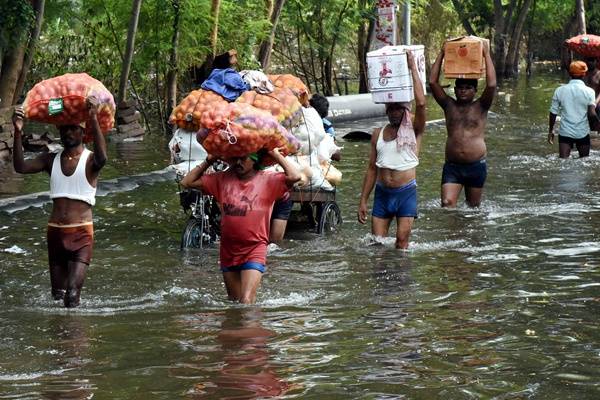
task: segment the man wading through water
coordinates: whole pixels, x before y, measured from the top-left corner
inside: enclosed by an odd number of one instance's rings
[[[91,97],[86,100],[89,112],[89,121],[93,133],[94,153],[85,148],[82,141],[84,130],[80,125],[64,125],[58,127],[64,149],[55,154],[45,153],[31,160],[23,160],[22,136],[24,112],[21,108],[16,108],[13,116],[14,134],[13,163],[16,173],[31,174],[44,171],[50,174],[50,196],[53,201],[53,206],[47,229],[47,241],[52,297],[56,300],[64,300],[64,307],[77,307],[80,302],[80,294],[91,258],[93,246],[93,232],[92,207],[95,203],[95,195],[99,172],[105,164],[107,159],[105,138],[101,132],[97,118],[98,104],[96,99]]]
[[[429,82],[433,96],[444,112],[446,121],[447,137],[445,152],[445,162],[442,175],[441,196],[442,207],[456,207],[459,195],[464,185],[467,204],[471,207],[476,207],[480,205],[487,173],[486,155],[487,151],[484,138],[488,112],[492,104],[496,88],[496,75],[493,63],[487,48],[483,45],[483,55],[485,60],[486,76],[486,86],[480,98],[474,101],[477,90],[477,79],[456,79],[454,88],[456,100],[447,95],[439,82],[441,65],[444,57],[444,49],[440,52],[431,69]]]
[[[274,203],[284,195],[300,178],[300,174],[287,159],[280,154],[279,149],[274,149],[267,153],[283,167],[284,173],[269,173],[261,170],[260,156],[255,153],[246,156],[223,159],[230,166],[227,171],[205,174],[209,167],[218,159],[209,153],[205,161],[189,172],[181,182],[183,187],[197,189],[216,198],[222,209],[220,248],[220,265],[229,299],[247,304],[255,302],[256,294],[266,268],[266,259],[269,236],[270,219]]]
[[[589,156],[591,144],[590,135],[590,127],[597,130],[599,123],[596,111],[596,99],[594,89],[586,86],[583,80],[587,72],[587,65],[581,61],[573,61],[568,68],[571,79],[568,84],[563,85],[556,89],[553,95],[549,112],[548,144],[554,145],[554,131],[557,115],[561,116],[558,141],[560,158],[568,158],[574,145],[576,147],[580,158]]]
[[[426,103],[424,91],[412,53],[407,50],[407,62],[412,78],[416,109],[413,122],[410,110],[410,102],[386,103],[385,108],[389,123],[383,128],[375,129],[372,135],[369,159],[362,187],[357,217],[361,225],[367,222],[367,204],[370,194],[375,186],[371,230],[372,234],[377,237],[387,237],[391,222],[396,218],[397,224],[395,248],[407,249],[413,222],[417,215],[417,197],[416,168],[419,163],[418,155],[426,121]]]

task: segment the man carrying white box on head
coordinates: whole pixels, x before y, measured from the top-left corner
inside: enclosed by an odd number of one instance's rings
[[[418,155],[426,120],[426,102],[424,89],[412,51],[406,50],[407,65],[411,76],[411,84],[415,101],[415,113],[413,121],[410,110],[411,102],[386,102],[386,112],[389,122],[382,128],[375,129],[372,134],[368,166],[364,177],[357,218],[360,223],[365,224],[367,220],[367,205],[370,194],[375,186],[371,231],[377,237],[387,237],[391,221],[397,219],[396,248],[407,249],[413,222],[417,215],[417,199],[416,168],[419,162]]]

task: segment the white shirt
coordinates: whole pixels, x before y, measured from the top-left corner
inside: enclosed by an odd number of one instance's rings
[[[93,206],[95,203],[96,188],[89,184],[86,174],[86,170],[87,160],[92,151],[84,148],[75,170],[73,174],[69,176],[64,175],[61,165],[61,158],[62,150],[56,154],[53,162],[50,181],[50,198],[66,198],[83,201]]]

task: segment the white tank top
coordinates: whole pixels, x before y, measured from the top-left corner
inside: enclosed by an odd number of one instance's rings
[[[53,163],[50,181],[50,198],[66,198],[83,201],[93,206],[95,203],[96,188],[90,185],[86,176],[86,168],[87,160],[92,151],[84,148],[75,170],[73,174],[69,176],[65,176],[62,170],[61,163],[61,158],[62,150],[56,154]]]
[[[376,146],[377,153],[376,166],[380,168],[384,168],[399,171],[409,170],[418,166],[419,162],[417,155],[409,148],[405,146],[398,150],[396,140],[392,140],[388,142],[384,141],[383,136],[384,127],[380,131]]]

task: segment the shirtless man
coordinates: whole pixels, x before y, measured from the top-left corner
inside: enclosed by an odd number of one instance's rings
[[[30,160],[25,160],[23,155],[22,136],[24,112],[21,108],[16,108],[13,116],[14,134],[13,163],[16,173],[30,174],[44,171],[50,175],[50,196],[54,202],[47,230],[47,238],[52,297],[56,300],[63,300],[65,308],[77,307],[80,302],[80,294],[92,255],[93,241],[92,207],[95,203],[95,195],[99,172],[106,162],[107,157],[105,140],[97,120],[98,106],[96,99],[88,97],[89,122],[92,128],[94,143],[94,153],[85,148],[82,141],[84,131],[80,125],[69,125],[59,126],[60,137],[64,148],[56,154],[46,153]]]
[[[367,221],[367,204],[370,194],[375,186],[371,231],[378,238],[387,236],[391,222],[396,219],[397,226],[395,248],[407,250],[413,222],[417,215],[417,199],[416,168],[419,163],[418,155],[426,121],[426,103],[424,91],[412,53],[408,50],[407,55],[408,66],[412,77],[416,110],[413,121],[410,112],[410,102],[386,103],[386,112],[389,122],[382,128],[375,129],[372,135],[369,160],[363,182],[357,218],[362,225]]]
[[[441,66],[444,56],[444,48],[440,53],[431,69],[430,78],[430,85],[434,98],[444,111],[446,120],[447,138],[445,150],[446,161],[443,168],[441,194],[442,207],[456,207],[459,195],[464,185],[467,204],[471,207],[476,207],[480,205],[485,181],[487,174],[486,157],[486,145],[484,139],[487,115],[494,98],[496,86],[496,76],[494,66],[488,50],[483,45],[483,55],[485,59],[486,73],[486,86],[480,98],[474,101],[477,88],[477,79],[456,79],[455,90],[456,100],[446,94],[439,82]]]
[[[595,110],[597,115],[600,117],[600,69],[598,64],[599,60],[596,58],[587,58],[585,62],[587,64],[588,70],[583,80],[586,85],[594,90],[595,94],[595,101],[596,105]],[[599,127],[595,127],[595,131],[596,130],[600,129],[600,125]]]

